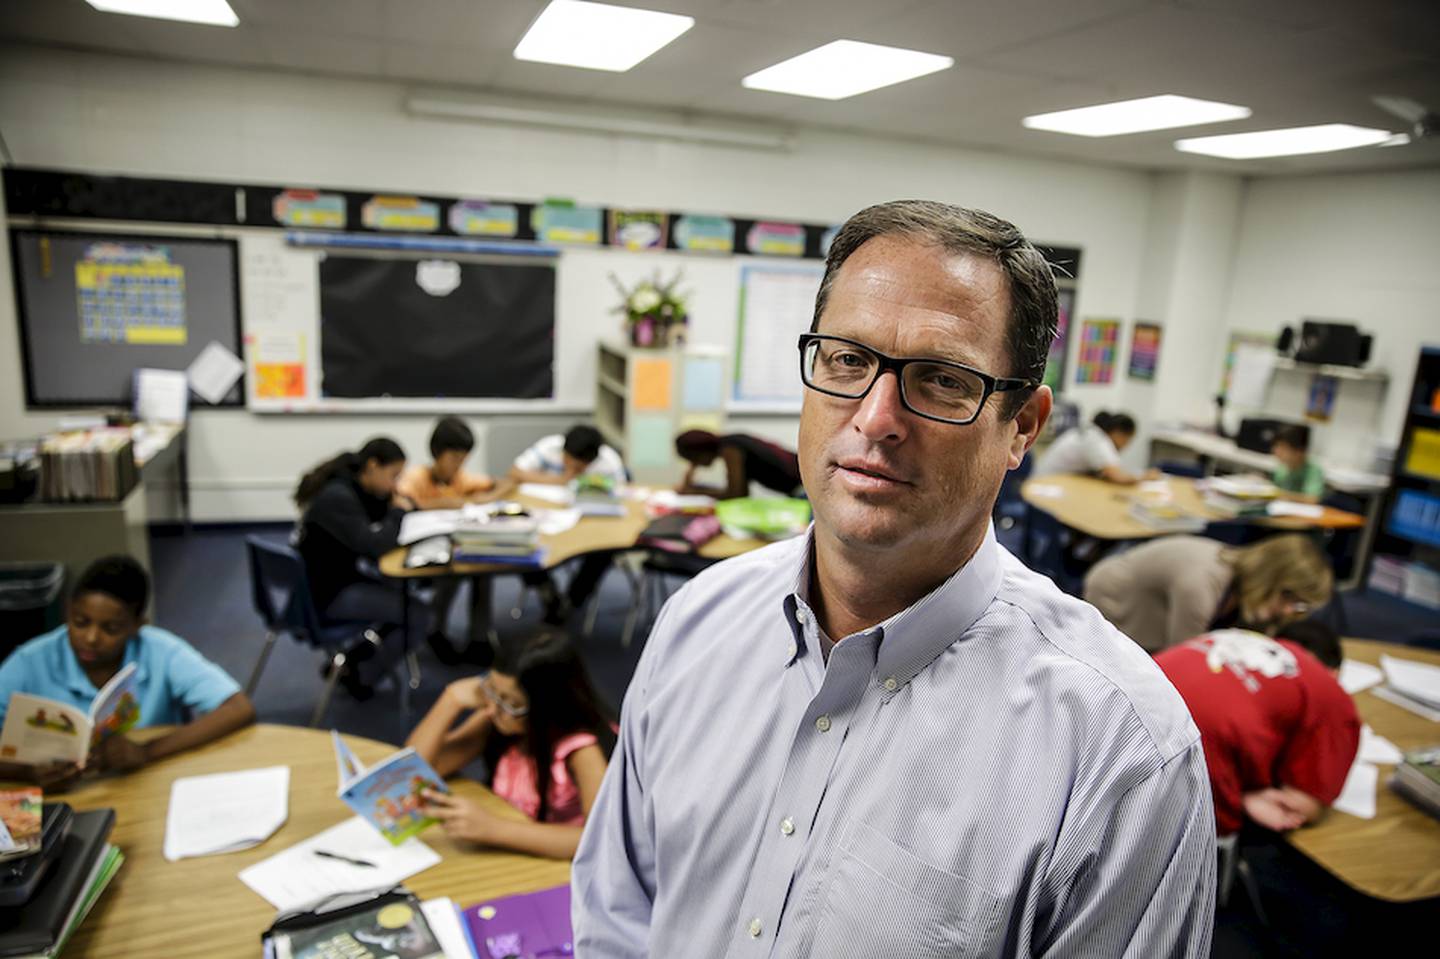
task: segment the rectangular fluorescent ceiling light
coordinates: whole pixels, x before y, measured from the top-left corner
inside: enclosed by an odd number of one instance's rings
[[[1021,124],[1028,128],[1091,137],[1103,137],[1247,118],[1252,112],[1248,107],[1167,94],[1024,117]]]
[[[235,27],[240,22],[226,0],[86,0],[94,9],[104,12],[189,22],[218,26]]]
[[[1321,153],[1383,144],[1392,137],[1389,131],[1343,124],[1322,125],[1177,140],[1174,145],[1179,151],[1231,159],[1248,159]]]
[[[832,100],[838,100],[913,79],[951,67],[954,61],[951,57],[850,40],[837,40],[744,77],[741,84],[747,88]]]
[[[531,26],[514,50],[514,58],[521,60],[617,72],[627,71],[673,41],[694,26],[693,17],[577,0],[553,0]]]

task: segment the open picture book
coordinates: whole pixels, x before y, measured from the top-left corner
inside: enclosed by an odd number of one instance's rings
[[[138,723],[140,714],[136,690],[136,665],[132,663],[120,669],[97,693],[87,711],[45,697],[19,692],[11,694],[3,727],[0,731],[0,760],[28,764],[41,764],[51,762],[73,762],[83,766],[93,747],[112,735],[128,731]]]
[[[338,797],[394,845],[399,845],[438,821],[426,814],[422,792],[427,789],[442,792],[450,792],[441,777],[412,747],[400,750],[368,769],[362,765],[337,732],[332,730],[339,776]]]

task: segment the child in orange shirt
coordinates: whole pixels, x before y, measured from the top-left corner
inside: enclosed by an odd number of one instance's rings
[[[431,465],[417,465],[406,470],[396,484],[396,492],[412,500],[419,509],[455,509],[466,503],[488,498],[497,486],[488,475],[465,472],[463,465],[474,447],[474,435],[459,417],[445,416],[437,422],[429,442],[433,460]],[[462,581],[461,577],[447,576],[436,579],[434,603],[435,627],[427,638],[431,649],[442,663],[452,665],[465,660],[483,666],[488,664],[493,655],[486,637],[478,635],[480,623],[489,617],[476,611],[479,599],[488,600],[488,582],[474,582],[468,644],[458,651],[444,632],[449,612]]]

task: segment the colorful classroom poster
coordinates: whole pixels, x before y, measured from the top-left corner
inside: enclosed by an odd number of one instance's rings
[[[821,259],[827,258],[832,244],[841,227],[837,225],[826,229],[821,235],[819,247]]]
[[[1132,332],[1132,341],[1129,365],[1129,378],[1138,380],[1155,381],[1161,337],[1161,327],[1154,323],[1137,321]]]
[[[1110,383],[1113,379],[1118,349],[1120,321],[1105,319],[1085,319],[1082,324],[1079,359],[1076,375],[1076,383]]]
[[[298,399],[306,397],[304,339],[302,334],[276,331],[255,336],[252,345],[254,358],[255,394],[258,398],[275,399]]]
[[[691,252],[730,254],[734,251],[735,222],[727,217],[700,215],[684,215],[677,218],[674,227],[675,244],[679,249]]]
[[[552,202],[535,206],[532,212],[532,228],[541,243],[560,243],[598,245],[602,237],[602,210],[597,207],[582,207]]]
[[[1060,391],[1063,387],[1068,345],[1068,330],[1075,297],[1073,289],[1063,286],[1057,292],[1057,332],[1052,340],[1042,382],[1054,391]]]
[[[1440,430],[1421,427],[1416,427],[1411,431],[1410,444],[1404,467],[1405,471],[1418,476],[1440,481]]]
[[[484,236],[512,238],[519,234],[519,209],[513,204],[494,204],[479,200],[460,200],[450,206],[448,220],[450,228],[457,234],[467,236]]]
[[[383,231],[418,232],[433,232],[440,227],[439,205],[435,203],[412,197],[376,195],[362,206],[362,224],[369,229]]]
[[[658,211],[630,211],[611,209],[609,213],[609,245],[633,251],[660,249],[665,249],[668,232],[668,214]]]
[[[290,190],[284,191],[275,197],[272,203],[272,215],[277,222],[290,227],[310,227],[332,229],[345,229],[347,218],[345,197],[339,194],[323,193],[313,190]]]
[[[1318,422],[1329,422],[1332,417],[1334,403],[1338,387],[1338,378],[1317,373],[1312,379],[1307,401],[1306,418]]]
[[[184,345],[187,340],[184,267],[171,261],[168,247],[114,242],[91,244],[75,266],[78,310],[82,343],[122,343],[156,345]]]
[[[783,256],[802,257],[805,249],[805,231],[803,226],[794,223],[756,222],[748,232],[746,242],[748,252],[758,255]]]

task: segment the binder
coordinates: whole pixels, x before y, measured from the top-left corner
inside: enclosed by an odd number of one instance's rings
[[[101,809],[75,813],[59,859],[25,905],[0,909],[0,958],[45,953],[57,943],[77,898],[85,893],[85,885],[105,847],[115,819],[114,809]]]

